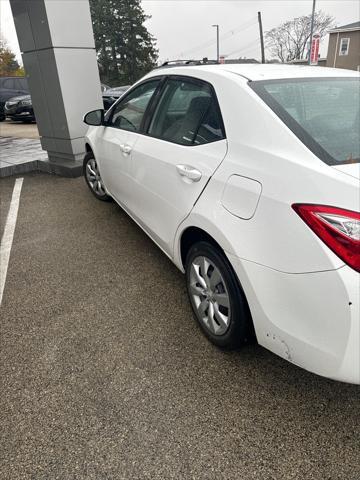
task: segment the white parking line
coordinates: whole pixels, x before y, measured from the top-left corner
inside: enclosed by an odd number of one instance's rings
[[[9,209],[0,246],[0,306],[1,306],[6,279],[8,267],[15,229],[19,207],[20,197],[23,182],[23,178],[18,178],[15,182]]]

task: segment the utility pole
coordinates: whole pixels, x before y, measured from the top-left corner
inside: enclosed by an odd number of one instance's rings
[[[311,52],[312,44],[314,29],[314,24],[315,10],[316,0],[313,0],[312,16],[311,21],[310,41],[310,42],[308,54],[308,63],[310,66],[311,62]]]
[[[213,25],[212,26],[212,27],[216,27],[217,33],[217,61],[219,64],[220,58],[220,54],[219,37],[219,25],[217,24]]]
[[[264,64],[265,62],[265,56],[264,41],[262,23],[261,12],[258,12],[258,19],[260,35],[261,51],[261,63]]]

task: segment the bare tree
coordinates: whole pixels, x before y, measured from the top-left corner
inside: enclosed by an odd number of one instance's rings
[[[301,59],[307,56],[307,48],[311,32],[311,14],[293,19],[282,24],[278,27],[274,28],[266,33],[266,45],[272,55],[278,58],[282,62],[288,62],[297,59]],[[314,22],[314,34],[320,35],[320,40],[325,37],[329,29],[334,26],[334,18],[326,13],[320,11],[315,13]]]

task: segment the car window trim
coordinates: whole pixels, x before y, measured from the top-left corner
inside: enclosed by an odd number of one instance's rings
[[[293,78],[277,79],[253,81],[248,82],[249,86],[279,118],[312,153],[329,166],[336,166],[352,163],[355,161],[353,160],[338,161],[325,150],[275,99],[268,93],[264,87],[266,85],[282,83],[292,83],[317,81],[321,82],[326,78],[331,78],[331,80],[335,80],[356,79],[356,77],[300,77],[298,78]]]
[[[165,75],[159,75],[147,78],[142,82],[138,83],[128,90],[125,95],[117,100],[110,108],[108,112],[109,116],[104,126],[128,132],[132,132],[131,131],[112,126],[110,123],[112,119],[116,106],[126,100],[127,97],[137,88],[147,83],[155,80],[159,80],[159,84],[156,89],[145,111],[139,130],[134,133],[184,147],[198,147],[213,143],[227,139],[225,126],[219,102],[214,86],[208,81],[191,76],[172,74]],[[222,138],[217,140],[213,140],[204,144],[195,144],[185,145],[169,140],[164,139],[148,133],[149,128],[157,107],[162,98],[166,85],[168,80],[188,81],[200,85],[207,85],[210,89],[219,117],[222,134]]]
[[[151,113],[151,116],[148,117],[147,127],[145,132],[140,133],[150,138],[154,138],[165,142],[186,147],[198,147],[213,143],[224,140],[226,140],[226,132],[220,107],[219,103],[214,86],[209,82],[205,80],[196,77],[184,75],[171,74],[165,76],[160,93],[157,97],[156,102],[153,106]],[[200,86],[205,85],[209,87],[212,98],[215,102],[215,107],[219,116],[220,122],[220,126],[222,133],[222,138],[213,140],[202,144],[183,144],[156,136],[148,133],[149,128],[157,107],[160,102],[162,98],[167,84],[169,80],[181,81],[185,81],[196,84]],[[195,140],[196,136],[201,125],[200,121],[194,140]],[[205,118],[205,114],[209,111],[207,109],[202,119]]]
[[[141,128],[139,133],[145,135],[150,126],[152,118],[159,103],[162,97],[167,81],[167,77],[163,75],[158,77],[151,77],[154,78],[159,78],[160,82],[158,87],[155,91],[150,101],[146,110],[141,124]]]

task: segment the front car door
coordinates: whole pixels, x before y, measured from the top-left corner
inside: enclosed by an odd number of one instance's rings
[[[149,80],[134,88],[131,92],[118,102],[114,106],[106,116],[106,126],[99,130],[96,142],[97,146],[97,159],[102,178],[109,193],[120,203],[126,206],[128,202],[128,198],[131,190],[128,178],[128,174],[132,160],[132,151],[138,138],[138,134],[142,129],[145,113],[150,104],[152,98],[160,83],[160,78]]]
[[[181,222],[190,212],[207,183],[226,155],[227,147],[224,128],[219,107],[213,87],[208,83],[187,77],[169,76],[162,88],[162,93],[151,118],[145,126],[144,134],[139,136],[132,150],[132,159],[129,165],[128,177],[131,193],[127,206],[134,217],[168,255],[173,256],[173,243],[176,231]]]

